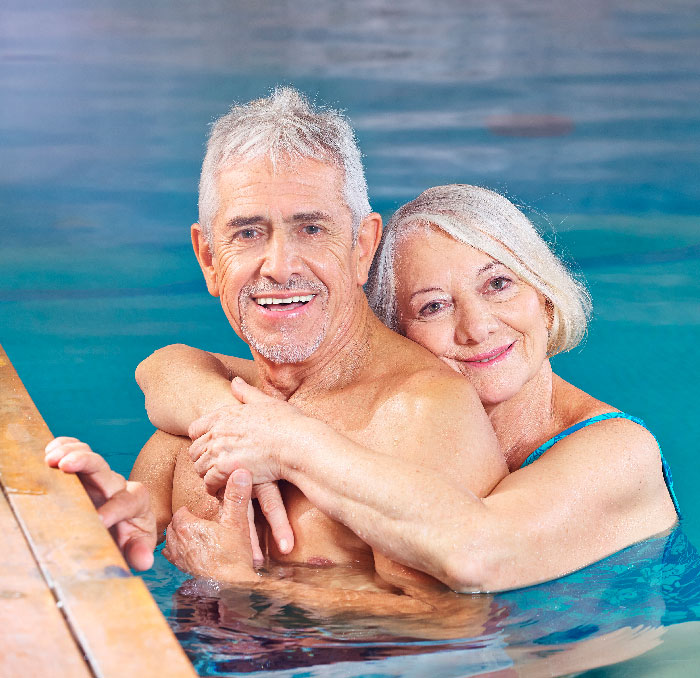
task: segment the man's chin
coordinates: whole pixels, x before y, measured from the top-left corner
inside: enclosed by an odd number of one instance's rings
[[[302,363],[310,359],[320,346],[323,337],[319,337],[319,339],[312,344],[302,345],[296,344],[292,345],[286,344],[269,344],[262,342],[255,341],[253,337],[246,337],[251,349],[265,359],[276,364],[295,364]]]

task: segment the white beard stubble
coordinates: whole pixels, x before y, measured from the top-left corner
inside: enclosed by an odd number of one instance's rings
[[[315,334],[311,337],[302,341],[286,338],[281,342],[266,341],[266,338],[255,334],[248,325],[246,311],[248,304],[256,303],[250,295],[272,292],[303,290],[327,297],[327,287],[318,281],[309,281],[298,278],[292,278],[284,285],[277,285],[261,282],[244,286],[239,293],[239,306],[241,318],[241,331],[250,347],[266,359],[277,364],[291,364],[303,362],[313,355],[325,338],[328,327],[328,317],[325,313],[323,322]],[[281,329],[283,338],[286,334],[284,324]]]

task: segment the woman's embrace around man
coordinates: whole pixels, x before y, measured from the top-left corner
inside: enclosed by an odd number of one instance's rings
[[[371,547],[378,573],[383,559],[400,567],[387,569],[391,581],[402,578],[401,565],[426,574],[457,591],[484,591],[519,587],[560,576],[672,527],[677,520],[677,506],[668,469],[655,439],[641,421],[567,383],[552,371],[549,358],[578,344],[585,333],[590,303],[584,287],[572,277],[516,206],[498,193],[468,185],[435,186],[398,210],[385,227],[366,285],[370,306],[385,325],[436,355],[452,372],[410,377],[429,393],[434,381],[463,379],[462,399],[434,412],[418,397],[408,409],[391,410],[394,395],[384,395],[379,382],[354,400],[356,409],[381,412],[387,427],[410,429],[418,439],[423,421],[428,434],[415,455],[372,447],[373,436],[385,435],[377,416],[362,436],[353,435],[352,413],[344,412],[340,428],[324,409],[323,394],[313,393],[314,407],[284,389],[270,389],[264,375],[288,360],[298,367],[313,363],[347,328],[332,313],[337,299],[367,278],[362,271],[377,246],[378,222],[365,215],[357,234],[343,236],[331,213],[307,207],[335,180],[324,157],[292,148],[280,167],[246,156],[247,175],[216,173],[221,203],[234,211],[211,234],[193,228],[193,242],[210,290],[220,296],[230,322],[249,342],[256,362],[220,356],[177,345],[160,350],[138,368],[152,423],[173,436],[192,436],[177,446],[144,448],[131,477],[147,486],[160,528],[187,502],[186,491],[208,492],[208,505],[199,517],[181,509],[169,530],[167,553],[182,568],[229,582],[255,580],[255,561],[270,556],[289,562],[311,562],[304,535],[313,531],[318,512],[349,532],[341,537],[362,555],[365,541]],[[48,447],[47,462],[83,476],[120,534],[120,545],[139,554],[131,564],[145,566],[156,537],[140,486],[127,485],[81,442],[59,438]],[[244,534],[249,554],[218,549],[214,560],[209,552],[221,493],[248,497],[252,485],[272,527]],[[282,336],[293,335],[305,312],[325,331],[309,354],[280,357],[264,343],[277,322]],[[359,373],[371,341],[357,341],[336,372]],[[382,357],[388,375],[407,367],[391,362],[422,360],[423,353],[403,349]],[[464,443],[464,457],[449,455],[463,421],[473,422],[475,439]],[[286,120],[317,115],[298,94],[288,98]],[[349,205],[346,162],[334,195]],[[487,467],[494,433],[503,459]],[[251,116],[272,105],[274,97],[247,105]],[[274,481],[282,481],[290,522],[282,510]],[[336,562],[332,548],[333,528],[328,525],[328,562]],[[256,260],[243,276],[241,261],[250,262],[254,247]],[[340,144],[327,151],[332,170]],[[404,422],[388,421],[390,412],[401,412]],[[296,204],[286,217],[286,195]],[[490,432],[478,433],[482,416]],[[322,150],[326,132],[316,141]],[[338,244],[347,236],[347,252]]]

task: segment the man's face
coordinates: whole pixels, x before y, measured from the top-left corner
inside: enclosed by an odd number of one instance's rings
[[[275,363],[298,363],[308,359],[323,343],[327,335],[333,337],[352,304],[351,300],[363,281],[359,281],[355,250],[352,246],[351,214],[342,195],[343,175],[339,168],[311,159],[303,159],[274,170],[268,158],[260,158],[224,171],[218,176],[219,209],[213,223],[214,254],[209,273],[205,270],[210,292],[221,297],[222,306],[233,328],[256,352]]]

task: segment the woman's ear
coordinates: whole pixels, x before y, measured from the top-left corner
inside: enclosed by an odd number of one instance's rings
[[[547,322],[547,329],[549,333],[553,325],[554,317],[554,304],[550,299],[545,297],[545,311]]]
[[[357,280],[360,286],[364,285],[367,281],[370,267],[381,238],[382,232],[382,221],[381,216],[377,213],[373,212],[366,216],[362,221],[359,227],[355,248],[356,254]]]
[[[209,293],[213,296],[218,297],[219,293],[218,281],[216,268],[214,264],[214,257],[200,223],[194,223],[191,228],[191,237],[194,252],[204,276]]]

